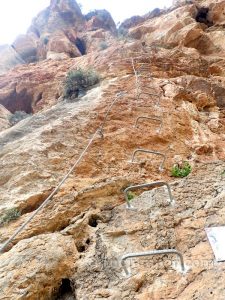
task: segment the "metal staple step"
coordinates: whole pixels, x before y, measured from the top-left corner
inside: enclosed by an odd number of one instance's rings
[[[136,128],[138,128],[138,124],[139,120],[143,119],[152,120],[160,122],[160,126],[158,130],[157,131],[159,134],[162,128],[163,122],[162,124],[162,119],[157,117],[149,117],[145,116],[141,116],[137,118],[134,126]]]
[[[181,253],[174,249],[165,249],[163,250],[155,250],[143,252],[129,253],[126,254],[122,256],[121,261],[121,265],[127,276],[130,276],[131,274],[128,269],[125,263],[126,260],[130,258],[139,257],[143,257],[157,255],[174,254],[178,256],[180,260],[180,262],[181,268],[184,273],[185,269],[185,268],[183,256]]]
[[[136,149],[133,153],[131,161],[133,164],[135,157],[135,156],[138,152],[145,153],[156,154],[154,155],[162,156],[163,158],[163,159],[159,167],[159,171],[163,171],[164,169],[164,164],[166,159],[166,155],[160,152],[152,150],[148,150],[139,148],[140,149]]]
[[[151,187],[151,188],[155,187],[159,187],[166,186],[167,188],[170,200],[170,204],[173,204],[175,202],[173,197],[172,194],[171,189],[169,184],[163,181],[155,181],[157,182],[148,183],[137,185],[130,186],[125,189],[124,192],[125,199],[127,204],[127,208],[129,209],[133,208],[128,198],[128,192],[134,190],[147,188],[145,187]]]

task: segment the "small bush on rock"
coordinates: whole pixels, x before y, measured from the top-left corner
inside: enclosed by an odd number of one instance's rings
[[[177,164],[172,167],[171,172],[172,176],[175,177],[180,177],[182,178],[188,176],[192,170],[192,169],[191,165],[187,162],[186,161],[181,164],[182,165]]]
[[[73,70],[69,71],[66,77],[64,87],[64,98],[73,99],[77,98],[81,93],[83,95],[86,90],[92,86],[98,83],[100,79],[98,74],[95,71],[91,70],[85,71],[87,70],[80,69],[76,69],[78,70]]]
[[[127,193],[128,200],[130,201],[135,198],[136,194],[130,191]]]
[[[9,121],[11,126],[12,126],[24,119],[30,116],[30,115],[23,111],[17,111],[9,117]]]
[[[21,215],[21,213],[17,208],[13,208],[6,211],[6,213],[2,216],[0,218],[0,225],[2,226],[9,223],[10,221],[18,219]]]
[[[101,50],[104,50],[108,48],[108,44],[104,41],[100,42],[99,46]]]

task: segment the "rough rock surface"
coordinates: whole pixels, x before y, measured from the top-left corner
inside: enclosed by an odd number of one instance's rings
[[[189,178],[172,183],[172,187],[175,204],[170,205],[168,196],[163,189],[158,189],[151,192],[146,192],[131,202],[135,210],[127,210],[124,204],[110,211],[105,211],[99,215],[98,230],[89,238],[91,242],[82,258],[78,263],[78,272],[72,276],[77,288],[76,293],[78,299],[134,299],[203,299],[224,299],[225,295],[223,284],[225,267],[223,263],[219,264],[215,262],[213,253],[208,243],[204,228],[221,224],[224,212],[223,204],[224,200],[224,178],[221,174],[224,170],[225,164],[221,162],[203,164],[196,164],[196,171]],[[186,271],[182,274],[178,258],[171,255],[132,259],[125,262],[131,273],[130,277],[126,276],[121,266],[120,259],[125,253],[146,251],[155,249],[159,249],[171,248],[179,250],[184,257]],[[75,226],[73,224],[63,231],[71,234],[78,225],[78,221]]]
[[[24,64],[25,62],[15,50],[14,48],[8,45],[3,45],[1,46],[0,47],[0,75],[7,72],[8,71],[12,68],[18,65]]]
[[[17,37],[12,46],[13,48],[18,54],[26,63],[30,63],[37,60],[37,40],[32,37],[32,36],[25,35],[21,35]]]
[[[26,34],[18,36],[11,46],[7,45],[0,48],[1,57],[0,62],[0,74],[4,73],[15,66],[19,64],[36,62],[45,59],[60,60],[72,57],[72,58],[81,56],[94,50],[99,50],[99,46],[101,42],[110,42],[117,33],[116,25],[110,14],[105,10],[98,10],[91,12],[87,15],[83,15],[78,4],[75,0],[52,0],[49,6],[38,14],[33,20]]]
[[[77,54],[69,55],[64,48],[66,42],[77,39],[74,29],[62,22],[67,33],[65,38],[59,28],[44,40],[45,47],[37,47],[37,56],[46,55],[51,59],[16,67],[0,77],[0,105],[0,119],[4,125],[10,113],[21,110],[33,115],[0,132],[0,220],[5,219],[11,208],[21,213],[17,219],[0,224],[0,245],[4,243],[27,218],[38,208],[57,185],[88,144],[89,140],[104,119],[106,111],[119,92],[124,92],[114,104],[106,120],[102,135],[98,135],[77,167],[53,199],[7,247],[0,257],[0,299],[93,299],[182,300],[225,299],[224,263],[216,263],[205,233],[205,227],[224,225],[225,115],[225,88],[224,33],[222,12],[225,5],[224,1],[177,1],[172,8],[143,16],[144,20],[127,25],[128,37],[119,40],[107,29],[103,25],[95,14],[88,21],[79,14],[77,18],[91,27],[82,34],[88,50],[86,55]],[[63,100],[63,84],[67,72],[78,67],[95,69],[101,76],[101,82],[76,101]],[[127,279],[122,269],[120,260],[122,255],[128,252],[160,249],[175,248],[184,255],[186,272],[182,274],[175,256],[165,256],[129,260],[127,264],[133,275]],[[170,182],[176,205],[169,205],[168,196],[163,188],[147,192],[138,191],[132,203],[137,210],[126,210],[123,191],[128,185],[163,180]],[[50,10],[40,13],[35,22],[44,34],[53,27],[55,14],[61,20],[66,16],[74,22],[71,1],[51,1]],[[171,166],[186,160],[191,164],[193,170],[187,178],[174,180],[171,176]],[[166,154],[164,172],[158,172],[162,157],[138,153],[132,164],[131,156],[137,148],[159,151]],[[142,119],[135,128],[136,119],[141,116],[161,118],[162,128],[157,120]],[[32,35],[32,42],[41,39],[33,28],[27,33]],[[107,49],[97,48],[97,41],[108,41]],[[23,53],[23,46],[18,39],[16,47]],[[31,43],[25,39],[24,43],[32,49]],[[50,16],[47,23],[45,18],[48,11]],[[58,8],[65,13],[61,17]],[[55,9],[57,13],[50,15]]]
[[[4,254],[3,255],[0,265],[1,271],[0,288],[1,292],[1,299],[49,299],[54,297],[62,282],[61,273],[67,278],[71,275],[75,262],[78,257],[77,250],[72,237],[63,235],[59,233],[52,233],[43,235],[19,242],[12,250]]]
[[[10,126],[9,121],[9,117],[11,114],[4,106],[0,105],[0,131],[2,131],[6,129]]]

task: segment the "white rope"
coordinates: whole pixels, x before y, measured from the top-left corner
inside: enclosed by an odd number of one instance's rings
[[[83,151],[78,159],[69,170],[67,173],[47,198],[38,208],[15,232],[0,248],[0,252],[2,252],[10,242],[12,242],[15,238],[42,209],[49,203],[52,198],[58,191],[70,175],[75,169],[76,167],[80,162],[91,145],[95,138],[97,134],[100,134],[103,138],[103,128],[107,120],[107,118],[113,106],[114,105],[118,98],[122,97],[127,93],[125,92],[121,92],[116,95],[116,97],[112,102],[109,107],[105,115],[103,122],[95,132],[87,145]],[[134,60],[132,57],[132,65],[133,69],[136,79],[136,89],[137,97],[138,99],[139,81],[138,74],[135,68]]]
[[[94,139],[99,131],[99,129],[98,128],[90,140],[88,144],[85,148],[81,154],[79,158],[70,169],[66,175],[63,178],[58,185],[52,192],[48,197],[38,208],[18,229],[15,232],[3,245],[0,249],[0,252],[2,252],[9,243],[21,232],[34,217],[38,214],[40,210],[45,207],[56,193],[57,193],[61,186],[62,186],[69,176],[74,170],[81,160],[88,149],[92,143]]]
[[[10,242],[12,242],[15,238],[41,210],[49,203],[53,196],[57,193],[61,186],[62,186],[69,176],[80,162],[94,140],[97,134],[101,134],[102,136],[102,131],[104,126],[107,119],[107,117],[112,108],[114,104],[118,98],[123,96],[125,94],[123,93],[118,93],[115,98],[110,105],[105,115],[105,117],[102,123],[98,129],[95,132],[87,145],[76,162],[73,165],[67,173],[56,187],[47,198],[38,208],[15,232],[0,248],[0,252],[2,252]]]

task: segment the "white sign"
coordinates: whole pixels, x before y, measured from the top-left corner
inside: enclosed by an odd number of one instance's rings
[[[218,262],[225,261],[225,228],[224,226],[222,227],[215,227],[207,228],[205,229],[210,243],[217,261]]]

